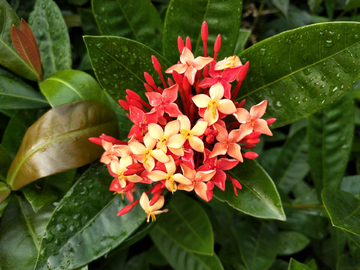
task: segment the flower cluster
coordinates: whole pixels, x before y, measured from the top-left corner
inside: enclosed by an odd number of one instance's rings
[[[245,158],[252,159],[258,156],[255,152],[240,150],[254,148],[261,134],[273,135],[268,127],[275,119],[261,120],[268,104],[265,100],[251,107],[250,112],[244,108],[245,100],[238,102],[235,99],[249,68],[249,61],[243,65],[236,55],[217,62],[216,58],[221,45],[221,35],[217,37],[214,47],[214,58],[207,56],[207,47],[208,31],[206,21],[202,26],[202,38],[205,57],[194,57],[189,36],[184,44],[182,37],[177,38],[180,55],[179,63],[167,68],[164,72],[173,75],[166,83],[156,56],[152,56],[152,62],[162,81],[163,88],[157,86],[150,74],[144,72],[147,103],[134,91],[126,90],[126,101],[119,100],[120,105],[129,112],[128,116],[133,125],[128,135],[128,142],[124,142],[103,134],[98,138],[89,138],[92,142],[102,145],[105,151],[99,161],[108,165],[109,173],[114,177],[109,190],[126,196],[131,203],[119,211],[118,216],[126,213],[139,203],[146,213],[148,220],[167,210],[160,210],[164,204],[163,193],[167,190],[173,193],[178,190],[193,191],[205,201],[211,201],[215,185],[225,191],[225,180],[230,179],[237,197],[237,189],[241,189],[240,183],[226,172],[234,167]],[[134,202],[133,194],[137,183],[151,184],[151,188]],[[237,85],[232,89],[231,83],[235,80]],[[152,198],[147,197],[151,192]]]

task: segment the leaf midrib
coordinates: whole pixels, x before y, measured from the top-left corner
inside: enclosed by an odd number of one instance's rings
[[[14,94],[2,92],[0,92],[0,96],[7,96],[21,99],[30,100],[31,100],[47,104],[49,103],[44,99],[37,98],[33,97],[26,96]]]

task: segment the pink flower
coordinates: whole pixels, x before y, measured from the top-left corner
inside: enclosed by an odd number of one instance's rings
[[[194,59],[194,56],[192,52],[186,47],[184,47],[182,53],[180,57],[180,60],[181,64],[176,64],[167,69],[165,72],[171,74],[174,70],[178,72],[180,74],[184,74],[187,78],[190,84],[193,85],[195,80],[195,76],[197,72],[197,71],[202,69],[208,64],[213,61],[213,58],[209,57],[200,57],[200,56]]]
[[[130,154],[129,147],[126,145],[114,145],[110,142],[103,140],[102,141],[102,145],[105,151],[102,155],[99,161],[105,164],[111,164],[109,163],[113,160],[118,160],[118,157],[122,157],[129,156]]]
[[[140,205],[144,210],[147,215],[147,221],[148,223],[151,216],[152,221],[156,220],[156,215],[158,215],[160,214],[168,211],[168,209],[160,210],[159,209],[163,207],[165,201],[163,196],[160,196],[159,198],[154,204],[150,205],[150,202],[148,197],[146,193],[144,192],[143,192],[141,197],[140,198]]]
[[[134,138],[139,141],[143,141],[143,137],[147,132],[147,128],[149,123],[157,123],[157,112],[152,112],[146,113],[140,109],[136,107],[132,106],[129,107],[130,115],[129,113],[129,118],[134,124],[131,129],[128,135],[128,138],[135,136]]]
[[[264,100],[258,104],[251,107],[250,112],[243,108],[238,108],[234,114],[234,115],[241,124],[247,129],[252,129],[253,131],[268,135],[268,136],[272,136],[272,133],[269,128],[267,123],[265,119],[260,119],[264,114],[266,110],[267,104],[267,100]]]
[[[147,97],[151,106],[155,108],[155,111],[157,111],[158,116],[163,116],[165,111],[169,116],[173,117],[177,117],[177,116],[182,114],[177,105],[173,102],[177,99],[178,95],[178,85],[176,84],[163,90],[162,94],[155,92],[146,92],[145,94]]]

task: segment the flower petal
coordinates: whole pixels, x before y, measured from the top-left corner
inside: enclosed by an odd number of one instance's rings
[[[169,161],[164,164],[166,168],[168,175],[173,175],[176,171],[176,166],[173,158],[170,154],[169,157],[168,155]]]
[[[184,156],[184,149],[182,147],[177,149],[175,148],[168,147],[168,148],[174,155],[179,156]]]
[[[168,122],[164,129],[164,132],[166,136],[170,136],[174,135],[178,133],[180,129],[180,121],[178,120],[173,120],[175,121]],[[149,131],[150,133],[150,130]]]
[[[206,193],[207,189],[207,185],[206,184],[202,182],[198,182],[197,184],[196,182],[194,189],[197,195],[204,200],[208,202],[208,199]]]
[[[150,123],[148,126],[148,133],[151,137],[155,139],[160,140],[163,138],[164,134],[164,132],[160,125],[154,123]]]
[[[177,149],[181,148],[184,144],[186,140],[186,138],[180,134],[177,134],[172,136],[168,139],[167,144],[168,147]]]
[[[223,99],[219,101],[217,108],[221,113],[229,115],[235,113],[237,109],[236,108],[234,104],[231,100],[227,99]]]
[[[215,144],[213,149],[209,157],[210,158],[212,158],[219,155],[224,155],[226,154],[228,149],[228,145],[225,143],[223,143],[219,142]]]
[[[153,181],[158,181],[166,179],[167,175],[168,174],[164,172],[159,170],[154,170],[150,172],[147,175],[147,177],[151,179]]]
[[[206,182],[210,180],[216,173],[216,170],[211,170],[207,171],[198,171],[196,174],[196,179],[194,179],[198,182]]]
[[[176,71],[180,74],[184,73],[186,71],[187,67],[187,65],[185,64],[176,64],[170,67],[166,70],[165,69],[165,73],[170,74],[175,70]]]
[[[226,128],[223,127],[216,123],[214,125],[217,131],[218,131],[218,136],[217,134],[216,139],[220,142],[224,142],[228,141],[229,134],[228,133],[226,129]]]
[[[149,207],[149,200],[148,195],[144,192],[143,192],[140,198],[140,202],[139,200],[140,205],[143,209],[144,211],[148,211]]]
[[[195,69],[200,70],[202,69],[211,62],[213,61],[213,58],[209,57],[203,57],[199,56],[192,61],[192,65]]]
[[[153,138],[149,135],[151,134],[146,134],[143,139],[144,141],[144,143],[147,149],[151,149],[150,150],[154,148],[157,142],[156,139]]]
[[[162,102],[163,100],[164,104],[168,104],[175,101],[177,99],[178,95],[178,90],[179,86],[176,84],[175,84],[170,87],[163,90],[162,97]]]
[[[146,147],[142,144],[138,142],[131,142],[130,144],[129,142],[129,147],[132,153],[136,155],[140,155],[145,153]]]
[[[228,155],[236,159],[241,162],[243,162],[243,158],[241,154],[241,149],[240,145],[239,145],[235,143],[231,143],[233,144],[229,144],[228,151],[227,150]]]
[[[186,47],[184,47],[181,56],[180,54],[180,59],[181,63],[185,64],[187,61],[192,62],[194,60],[194,56],[192,52]]]
[[[223,97],[224,93],[224,88],[221,83],[216,83],[215,85],[211,86],[209,90],[209,94],[212,99],[216,99],[219,100]]]
[[[209,126],[215,123],[216,123],[219,118],[219,114],[217,109],[214,105],[209,108],[205,110],[204,116],[204,120],[206,120],[207,121]]]
[[[200,138],[193,136],[189,138],[189,141],[190,145],[192,148],[193,149],[198,152],[203,152],[204,150],[204,145],[203,141]]]
[[[128,156],[126,157],[121,158],[119,163],[120,165],[119,167],[121,171],[125,172],[127,169],[126,167],[132,164],[133,164],[133,160],[132,157]]]
[[[195,80],[195,76],[197,72],[197,69],[193,68],[195,67],[189,66],[185,72],[184,76],[187,78],[191,86],[192,85],[193,85]]]
[[[190,130],[191,126],[191,125],[190,121],[188,117],[184,115],[180,115],[179,114],[178,119],[180,122],[180,129]]]
[[[205,121],[198,121],[195,125],[191,130],[191,134],[195,136],[199,136],[203,135],[208,125],[209,124]]]
[[[206,108],[208,104],[211,100],[211,98],[207,95],[203,94],[199,94],[192,97],[192,99],[193,101],[198,108]]]
[[[177,105],[178,104],[172,103],[169,104],[165,105],[164,104],[163,108],[166,113],[170,116],[173,117],[177,117],[183,113],[179,110],[179,109]]]
[[[160,149],[156,149],[151,151],[151,156],[155,158],[157,160],[163,163],[169,162],[169,157]]]
[[[164,201],[164,196],[160,196],[158,200],[151,206],[149,206],[148,211],[153,212],[157,210],[158,210],[163,207],[164,203],[165,199]]]
[[[145,94],[147,97],[149,101],[149,104],[154,107],[159,106],[162,102],[162,95],[160,93],[154,92],[146,92]],[[141,113],[145,114],[143,111],[137,108],[136,108],[137,110],[143,112]],[[144,117],[141,119],[142,120],[137,122],[138,123],[142,122],[142,121],[144,118]]]
[[[128,180],[129,182],[136,183],[137,183],[143,180],[143,178],[135,174],[133,175],[127,176],[125,177],[127,181]]]
[[[174,173],[173,178],[174,180],[179,183],[187,185],[191,185],[192,183],[192,181],[187,178],[183,175],[179,173],[175,174]]]
[[[253,120],[261,118],[265,113],[267,105],[267,100],[264,100],[258,104],[251,107],[250,112],[251,117]]]
[[[196,171],[190,168],[184,164],[183,163],[181,164],[180,165],[184,176],[190,180],[195,180]]]
[[[234,114],[235,118],[241,123],[245,123],[251,121],[251,116],[250,114],[246,109],[242,108],[237,108],[236,112]]]
[[[271,136],[273,135],[267,124],[267,122],[263,119],[259,119],[254,122],[254,128],[253,126],[254,131],[261,132],[263,134],[267,134],[265,135]]]

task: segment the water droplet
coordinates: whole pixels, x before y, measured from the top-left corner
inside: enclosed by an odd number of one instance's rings
[[[41,151],[41,152],[45,152],[46,150],[46,148],[42,148]]]
[[[320,101],[318,102],[318,106],[322,107],[323,106],[325,105],[325,100]]]
[[[332,40],[326,40],[325,44],[325,48],[326,47],[328,48],[333,47],[334,44]]]
[[[88,191],[86,187],[84,186],[82,191],[79,193],[82,195],[87,195],[88,193]]]
[[[97,43],[96,46],[101,49],[103,47],[104,43]]]
[[[4,92],[4,88],[1,88],[0,91],[3,92]]]
[[[304,69],[303,72],[306,76],[310,75],[312,71],[311,68],[306,68],[308,69]]]
[[[54,236],[50,231],[46,231],[44,238],[46,242],[49,242],[47,243],[51,242]]]
[[[67,231],[66,230],[66,226],[64,224],[60,223],[59,222],[56,226],[56,229],[61,232]]]
[[[266,53],[266,48],[261,48],[259,53],[262,55],[265,55]]]
[[[103,78],[103,82],[107,85],[109,84],[108,80],[105,78]]]
[[[98,59],[96,58],[92,58],[92,61],[96,63],[97,61],[98,63]]]
[[[117,79],[119,77],[118,74],[113,74],[113,76]]]
[[[125,46],[121,46],[121,48],[124,52],[128,52],[129,49]]]

